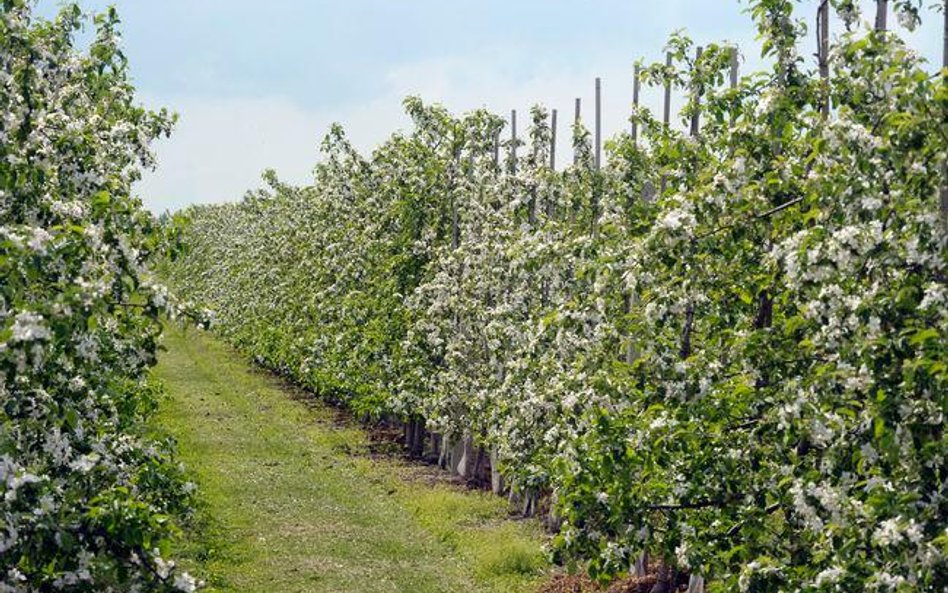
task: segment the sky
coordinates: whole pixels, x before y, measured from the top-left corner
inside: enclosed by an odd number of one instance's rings
[[[760,68],[759,49],[746,1],[734,0],[382,0],[78,0],[83,8],[95,11],[113,3],[121,14],[124,45],[141,102],[152,108],[167,107],[181,117],[171,138],[157,142],[158,167],[146,173],[134,190],[154,212],[179,209],[189,204],[240,200],[245,191],[261,186],[260,172],[271,167],[288,183],[311,183],[319,144],[332,122],[342,123],[357,149],[368,151],[396,131],[410,127],[401,107],[403,98],[414,94],[458,112],[483,107],[507,116],[515,108],[523,122],[531,106],[537,103],[559,110],[561,123],[571,117],[575,97],[583,98],[584,117],[590,117],[596,76],[602,79],[603,131],[606,138],[626,128],[632,93],[632,68],[636,59],[659,60],[669,34],[682,28],[699,44],[727,41],[739,44],[743,55],[742,72]],[[909,36],[911,45],[939,66],[942,43],[942,15],[927,11],[923,27]],[[800,0],[798,13],[812,24],[817,0]],[[643,89],[643,103],[658,107],[661,90]],[[39,14],[54,15],[58,0],[39,0]],[[808,39],[800,54],[812,55],[816,41]],[[870,0],[863,0],[865,19],[874,15]]]

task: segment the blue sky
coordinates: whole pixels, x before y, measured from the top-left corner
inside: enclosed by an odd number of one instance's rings
[[[683,28],[700,43],[727,41],[739,43],[745,55],[744,70],[760,65],[751,21],[739,0],[595,0],[460,0],[271,0],[267,2],[243,0],[79,0],[82,6],[93,11],[114,3],[120,12],[125,45],[142,101],[152,107],[167,106],[182,116],[174,136],[158,144],[159,166],[135,188],[155,212],[192,203],[240,199],[245,190],[257,186],[261,170],[271,166],[286,180],[303,184],[310,179],[319,141],[334,120],[343,123],[357,147],[367,150],[407,123],[401,112],[401,98],[414,93],[458,111],[486,106],[500,113],[524,112],[537,101],[567,114],[576,96],[590,106],[595,76],[603,78],[604,131],[607,136],[624,128],[631,97],[631,67],[636,58],[658,59],[667,34]],[[923,28],[912,35],[913,46],[940,63],[941,15],[930,14]],[[802,0],[799,13],[811,22],[817,0]],[[40,13],[52,14],[58,2],[40,0]],[[659,92],[645,91],[645,103],[657,103]]]

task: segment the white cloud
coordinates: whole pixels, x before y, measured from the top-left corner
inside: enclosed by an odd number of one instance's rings
[[[315,160],[317,142],[316,131],[325,124],[318,116],[279,98],[245,99],[221,98],[171,97],[149,99],[146,103],[151,106],[164,105],[178,112],[180,119],[172,137],[157,144],[158,166],[156,171],[147,173],[136,189],[146,205],[156,211],[177,208],[193,202],[215,202],[239,199],[246,190],[258,185],[261,170],[275,166],[296,182],[305,180]]]
[[[356,147],[366,152],[408,123],[400,105],[406,95],[418,95],[428,102],[440,102],[453,111],[460,112],[484,106],[506,117],[517,108],[519,132],[525,133],[530,106],[537,102],[559,110],[559,164],[570,159],[568,126],[572,119],[574,97],[582,97],[584,119],[591,128],[594,80],[597,75],[603,79],[603,134],[606,139],[628,126],[627,119],[632,99],[632,66],[637,56],[620,50],[589,52],[581,67],[562,55],[543,55],[524,45],[510,45],[482,48],[478,54],[444,56],[396,65],[387,72],[385,91],[362,102],[329,110],[308,109],[283,96],[250,98],[177,96],[147,97],[147,105],[166,106],[179,112],[182,118],[171,139],[158,143],[159,170],[147,174],[136,190],[155,212],[192,203],[239,200],[245,191],[258,186],[261,171],[273,167],[284,180],[294,183],[309,183],[321,140],[332,121],[342,123]],[[762,67],[750,26],[735,40],[746,55],[745,72]],[[661,101],[661,89],[643,89],[642,101],[658,113]],[[917,33],[912,39],[928,55],[938,55],[926,42],[919,42]],[[657,47],[645,59],[661,60],[661,48]],[[939,24],[928,21],[923,39]],[[676,98],[673,109],[681,104]]]

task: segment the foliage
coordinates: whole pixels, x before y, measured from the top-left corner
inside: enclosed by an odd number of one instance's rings
[[[681,118],[701,122],[699,134],[682,134],[638,107],[631,117],[645,138],[617,137],[603,170],[594,169],[586,129],[574,126],[575,163],[562,173],[548,168],[546,112],[535,108],[526,151],[507,144],[507,163],[492,158],[500,121],[481,111],[458,117],[410,98],[405,104],[416,125],[362,158],[334,127],[313,187],[290,188],[269,175],[270,188],[233,205],[193,207],[184,235],[191,252],[169,269],[178,291],[217,310],[220,331],[262,361],[363,412],[425,417],[433,430],[468,435],[496,450],[514,488],[552,491],[563,526],[553,548],[561,560],[582,559],[597,578],[624,573],[643,550],[682,570],[705,575],[713,591],[934,590],[948,579],[945,414],[948,409],[946,235],[936,202],[948,145],[944,77],[928,77],[918,56],[895,35],[861,27],[854,3],[834,2],[848,29],[832,45],[829,81],[821,81],[798,54],[805,29],[790,0],[754,0],[749,9],[773,69],[744,76],[733,89],[725,85],[733,48],[713,44],[696,56],[690,39],[677,34],[668,45],[674,61],[642,67],[646,82],[679,88],[689,99]],[[895,3],[905,22],[918,18],[917,2]]]
[[[129,186],[138,176],[138,167],[152,165],[149,142],[169,130],[173,120],[166,112],[154,113],[135,107],[125,59],[118,46],[117,15],[111,10],[95,17],[95,36],[84,53],[75,47],[74,35],[87,19],[74,4],[65,6],[54,21],[33,20],[30,2],[3,0],[0,9],[0,315],[0,591],[194,591],[195,581],[160,555],[177,519],[188,514],[189,488],[170,456],[168,443],[154,443],[142,435],[142,421],[153,411],[161,390],[146,377],[154,361],[161,313],[168,311],[166,291],[151,280],[144,263],[164,244],[152,219],[129,194]]]

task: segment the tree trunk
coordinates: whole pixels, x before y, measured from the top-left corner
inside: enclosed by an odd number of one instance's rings
[[[676,589],[677,571],[666,564],[663,563],[659,569],[656,583],[651,590],[650,593],[673,593]]]
[[[431,454],[434,459],[438,461],[440,466],[442,448],[441,443],[441,435],[437,433],[430,433],[430,438]]]
[[[642,577],[646,576],[648,572],[649,558],[648,552],[643,551],[640,555],[636,560],[633,568],[633,572],[634,576],[638,577]]]
[[[699,575],[692,574],[689,579],[688,588],[686,593],[704,593],[704,577]]]
[[[439,467],[450,471],[451,465],[451,456],[452,446],[450,433],[445,433],[441,439],[441,443],[438,462]]]
[[[470,477],[473,463],[473,442],[471,437],[465,434],[457,441],[452,449],[451,466],[453,472],[462,477],[466,478]]]
[[[424,446],[426,434],[426,424],[424,419],[419,416],[414,416],[410,421],[412,428],[412,438],[409,444],[410,450],[410,455],[414,458],[422,458],[424,451]]]
[[[496,447],[492,447],[490,455],[491,477],[491,489],[494,494],[499,495],[503,493],[504,489],[503,478],[498,468],[499,460]]]
[[[694,304],[689,302],[686,309],[686,316],[682,334],[682,338],[680,354],[680,358],[684,360],[690,356],[692,348],[692,335],[694,319]]]

